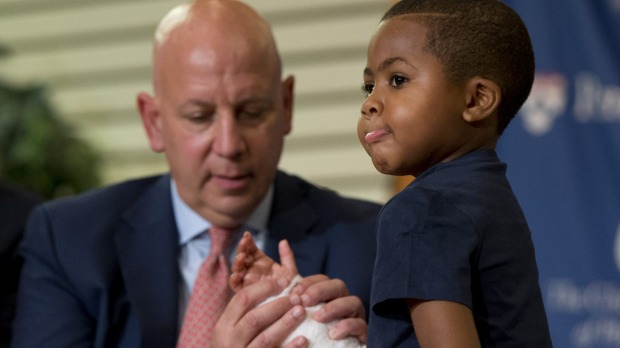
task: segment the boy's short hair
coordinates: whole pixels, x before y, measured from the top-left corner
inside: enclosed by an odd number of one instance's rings
[[[382,21],[401,15],[414,15],[413,19],[428,28],[424,50],[435,56],[442,64],[446,77],[453,82],[461,82],[476,75],[493,81],[501,88],[502,98],[498,111],[498,134],[502,133],[529,95],[533,83],[535,66],[533,49],[527,29],[518,14],[499,0],[402,0],[389,9],[383,16]]]

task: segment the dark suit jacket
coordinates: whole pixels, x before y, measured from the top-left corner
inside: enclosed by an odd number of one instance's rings
[[[15,310],[15,302],[22,260],[18,255],[18,244],[22,239],[27,217],[34,206],[42,200],[39,196],[19,188],[0,183],[0,347],[8,347],[11,335],[11,324]]]
[[[18,298],[18,310],[14,328],[14,347],[174,347],[178,332],[178,309],[180,272],[178,266],[178,234],[172,211],[169,175],[128,182],[44,205],[34,211],[28,225],[22,249],[25,261]],[[322,273],[345,281],[350,291],[368,302],[376,242],[374,228],[379,205],[342,198],[332,192],[320,189],[298,178],[279,172],[277,176],[266,252],[275,259],[279,240],[287,237],[295,254],[299,270],[302,275]]]

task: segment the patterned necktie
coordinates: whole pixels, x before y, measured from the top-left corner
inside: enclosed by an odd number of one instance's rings
[[[229,270],[226,259],[224,254],[227,246],[236,231],[213,226],[208,230],[211,237],[211,250],[209,255],[200,267],[190,298],[177,345],[178,348],[209,347],[211,340],[213,328],[231,297],[231,290],[228,285]]]

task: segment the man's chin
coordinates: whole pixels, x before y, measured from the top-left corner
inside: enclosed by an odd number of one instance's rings
[[[230,221],[244,222],[252,213],[256,208],[260,202],[247,195],[241,196],[223,196],[211,198],[211,202],[216,204],[210,204],[212,211],[223,217],[227,217]]]

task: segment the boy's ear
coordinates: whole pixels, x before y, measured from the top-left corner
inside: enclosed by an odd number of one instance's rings
[[[471,123],[482,121],[493,115],[496,115],[502,98],[501,90],[498,84],[491,80],[478,77],[473,77],[466,84],[466,91],[467,105],[463,115],[464,121]]]

